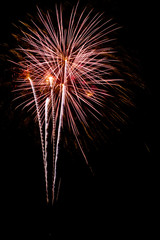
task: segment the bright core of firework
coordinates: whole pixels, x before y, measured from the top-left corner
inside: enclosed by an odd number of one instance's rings
[[[26,25],[27,29],[22,31],[23,35],[23,46],[20,46],[18,50],[23,54],[23,60],[19,64],[21,70],[27,72],[34,85],[38,96],[37,96],[41,111],[41,118],[44,119],[44,101],[47,97],[51,97],[51,92],[48,86],[54,89],[54,106],[57,120],[60,107],[61,97],[61,88],[64,83],[64,69],[66,66],[66,77],[65,84],[66,88],[65,101],[65,112],[68,122],[76,136],[78,135],[78,130],[75,123],[72,112],[74,111],[81,122],[87,124],[86,117],[83,106],[86,105],[94,114],[98,111],[95,105],[103,105],[103,98],[108,96],[107,91],[104,87],[111,83],[110,74],[113,69],[109,56],[113,50],[108,46],[110,41],[107,35],[115,29],[115,24],[109,25],[110,20],[104,23],[103,20],[102,15],[98,14],[91,18],[92,10],[87,15],[85,10],[76,18],[77,5],[72,11],[67,28],[64,28],[62,14],[62,10],[58,11],[56,6],[56,10],[57,26],[54,26],[48,12],[45,17],[38,9],[38,14],[44,29],[43,31],[34,21],[32,27]],[[28,90],[28,84],[23,78],[19,79],[19,83],[20,90]],[[26,106],[32,105],[33,101],[29,98]]]
[[[78,4],[72,9],[68,24],[69,25],[64,27],[64,21],[62,13],[62,9],[58,10],[56,6],[56,18],[57,22],[54,26],[49,13],[44,16],[38,8],[38,15],[43,27],[39,27],[36,23],[32,21],[32,26],[24,24],[26,30],[22,30],[22,44],[17,50],[22,53],[22,60],[18,63],[21,73],[26,73],[26,78],[23,74],[19,76],[19,90],[24,92],[23,96],[28,94],[27,100],[25,100],[24,105],[31,108],[36,107],[40,130],[43,155],[45,169],[47,170],[47,162],[46,157],[47,153],[46,146],[46,140],[43,139],[43,125],[45,122],[45,137],[47,134],[48,119],[53,119],[53,129],[52,133],[53,137],[54,173],[53,185],[55,185],[56,170],[56,166],[61,129],[63,125],[63,116],[65,115],[69,125],[75,136],[81,150],[87,162],[85,155],[79,141],[79,132],[76,123],[77,119],[84,124],[88,125],[86,118],[87,116],[87,111],[94,116],[99,113],[97,106],[103,106],[103,99],[108,96],[107,89],[108,84],[112,83],[110,76],[113,70],[110,57],[112,50],[109,44],[109,33],[115,30],[115,24],[111,24],[110,21],[104,22],[101,14],[95,14],[93,17],[93,10],[88,13],[84,9],[81,14],[76,16]],[[47,171],[46,173],[46,189],[47,187]],[[31,96],[30,88],[33,91]]]

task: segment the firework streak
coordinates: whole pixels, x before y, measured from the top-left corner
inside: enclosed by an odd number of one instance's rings
[[[35,101],[36,108],[37,112],[37,114],[39,125],[40,133],[41,141],[42,149],[43,159],[44,167],[45,175],[46,191],[46,198],[47,202],[49,201],[48,198],[48,188],[47,171],[47,153],[46,148],[47,150],[47,146],[45,143],[45,148],[44,146],[43,133],[42,129],[42,125],[41,121],[39,108],[37,99],[35,89],[33,85],[33,83],[31,79],[29,77],[29,79],[33,93]],[[46,102],[46,110],[48,107],[48,100],[49,100],[47,97]],[[48,127],[48,121],[46,121],[46,130]],[[47,114],[45,114],[46,116],[47,119]],[[47,109],[46,112],[48,112]],[[46,141],[44,142],[46,143]]]
[[[23,23],[26,29],[22,31],[23,37],[21,38],[22,43],[17,50],[23,55],[18,65],[22,73],[26,73],[26,75],[22,74],[19,78],[19,90],[23,91],[23,96],[29,96],[24,103],[25,106],[30,106],[31,110],[35,106],[39,125],[42,148],[44,166],[46,189],[46,195],[47,203],[49,200],[48,196],[47,157],[49,122],[52,121],[52,128],[51,135],[53,148],[52,191],[52,202],[54,202],[57,171],[57,164],[60,146],[61,132],[63,126],[64,116],[73,132],[73,133],[88,165],[88,162],[79,140],[79,131],[76,123],[78,119],[84,126],[88,126],[87,121],[87,113],[91,114],[98,119],[99,111],[100,107],[103,107],[103,102],[109,95],[107,91],[107,86],[113,84],[114,81],[110,76],[114,69],[111,64],[110,54],[112,54],[112,50],[108,43],[112,40],[108,38],[109,33],[116,29],[115,24],[110,24],[111,20],[104,22],[101,14],[97,14],[93,15],[93,10],[86,14],[86,8],[81,14],[76,16],[78,4],[72,9],[68,26],[64,26],[64,21],[62,15],[62,9],[56,8],[56,14],[57,24],[53,25],[50,14],[43,15],[38,8],[38,14],[41,27],[32,20],[32,26]]]

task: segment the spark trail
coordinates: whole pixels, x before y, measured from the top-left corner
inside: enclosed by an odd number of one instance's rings
[[[67,59],[65,59],[64,66],[64,82],[62,84],[62,95],[60,111],[59,121],[58,130],[56,146],[55,164],[54,167],[54,177],[53,181],[52,196],[52,202],[54,202],[55,194],[55,189],[56,177],[57,173],[56,175],[57,166],[58,154],[60,140],[61,130],[63,122],[64,107],[65,105],[66,91],[67,75]]]
[[[52,137],[53,153],[52,152],[53,156],[53,160],[52,165],[53,169],[52,174],[52,204],[53,204],[55,196],[55,176],[54,178],[55,174],[55,127],[56,129],[55,122],[55,108],[54,104],[55,106],[54,97],[54,90],[53,92],[54,86],[53,77],[49,77],[50,84],[51,90],[51,96],[52,112]]]
[[[47,202],[49,201],[48,196],[48,185],[47,170],[47,160],[46,151],[44,145],[43,135],[42,126],[40,114],[37,98],[34,86],[32,81],[31,78],[28,78],[30,82],[34,97],[36,108],[38,120],[40,133],[41,142],[42,148],[43,160],[45,175],[46,192],[46,198]],[[46,104],[48,108],[48,99],[46,99]]]
[[[45,164],[45,174],[49,175],[47,173],[47,164],[48,166],[47,161],[47,157],[48,153],[47,155],[48,151],[47,153],[48,141],[48,128],[49,124],[48,117],[48,112],[50,99],[48,98],[47,97],[45,104],[45,162],[44,160]],[[47,197],[46,195],[47,199],[47,203],[49,201],[48,196],[48,180],[46,178],[47,186],[46,184],[47,193]]]

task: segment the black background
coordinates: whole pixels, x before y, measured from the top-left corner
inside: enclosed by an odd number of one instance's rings
[[[64,149],[61,153],[61,160],[62,166],[60,167],[61,185],[58,200],[53,207],[45,205],[44,179],[38,125],[33,121],[33,117],[27,112],[15,109],[13,102],[12,85],[12,78],[10,70],[10,65],[7,60],[7,50],[12,44],[12,34],[14,30],[12,23],[16,23],[20,20],[25,18],[26,12],[35,15],[37,5],[45,9],[54,8],[55,2],[50,0],[42,1],[6,1],[1,4],[1,65],[0,88],[0,136],[1,188],[1,223],[6,239],[13,237],[23,240],[26,236],[30,239],[59,239],[63,236],[70,239],[98,237],[96,239],[112,239],[118,236],[124,237],[128,239],[146,234],[153,233],[151,226],[153,219],[155,196],[155,186],[156,180],[154,154],[155,142],[155,132],[157,131],[154,89],[157,80],[154,75],[149,49],[154,49],[152,43],[154,36],[152,28],[151,16],[154,11],[154,4],[141,1],[120,1],[116,0],[80,1],[81,6],[93,7],[98,11],[103,11],[108,18],[113,17],[122,28],[119,35],[120,42],[127,53],[137,64],[138,74],[142,84],[134,93],[134,108],[130,113],[129,122],[118,131],[113,133],[106,142],[102,142],[98,148],[88,152],[88,160],[93,167],[94,177],[79,152],[74,154]],[[75,1],[61,1],[67,6],[71,6]]]

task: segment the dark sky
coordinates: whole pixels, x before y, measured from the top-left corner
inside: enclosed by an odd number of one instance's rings
[[[5,229],[6,240],[12,237],[23,240],[25,235],[32,239],[37,239],[41,236],[45,239],[61,239],[63,234],[70,239],[77,239],[77,236],[90,239],[94,236],[98,239],[108,239],[110,235],[117,236],[137,236],[139,229],[142,237],[144,232],[149,231],[148,224],[152,208],[152,196],[154,196],[153,164],[155,128],[154,94],[155,78],[152,70],[152,66],[148,61],[149,56],[148,49],[152,33],[149,29],[151,25],[151,17],[153,6],[148,3],[142,4],[142,1],[101,0],[97,1],[80,1],[81,6],[93,7],[98,11],[103,11],[106,17],[114,19],[122,28],[118,34],[119,43],[129,59],[130,66],[134,65],[132,72],[136,77],[136,83],[132,90],[135,106],[126,112],[129,116],[128,123],[119,125],[119,131],[105,131],[109,135],[107,141],[100,143],[98,148],[91,147],[88,151],[88,159],[92,166],[95,174],[93,176],[87,167],[80,153],[75,153],[71,150],[62,150],[59,171],[59,175],[61,179],[61,186],[58,200],[54,207],[45,207],[43,169],[38,128],[30,113],[15,109],[12,90],[12,75],[8,61],[8,50],[13,44],[11,35],[14,30],[12,23],[17,24],[18,20],[24,20],[27,13],[35,14],[37,5],[43,9],[54,8],[55,2],[50,0],[40,1],[30,0],[21,2],[17,1],[4,1],[0,8],[1,28],[0,101],[0,138],[1,160],[1,197],[3,214],[2,219]],[[62,1],[66,7],[72,6],[75,1]]]

